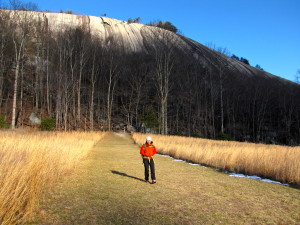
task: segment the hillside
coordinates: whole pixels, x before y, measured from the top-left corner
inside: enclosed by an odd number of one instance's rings
[[[147,48],[145,46],[145,42],[153,32],[153,27],[138,23],[129,23],[127,22],[105,17],[99,17],[83,15],[76,15],[63,13],[41,12],[25,12],[26,14],[30,13],[36,19],[46,24],[46,29],[56,32],[59,32],[68,28],[69,27],[78,27],[90,33],[91,35],[99,37],[102,41],[110,43],[108,40],[112,40],[116,41],[129,53],[147,52]],[[221,66],[230,68],[230,70],[238,73],[244,76],[262,76],[267,79],[273,79],[287,84],[295,85],[295,83],[248,65],[239,61],[230,58],[186,37],[170,32],[172,36],[172,42],[177,44],[181,49],[189,52],[194,55],[194,57],[200,61],[203,66],[209,66],[209,64],[216,64],[221,63]],[[156,30],[161,28],[155,28]]]
[[[299,85],[248,65],[228,57],[188,38],[157,27],[134,23],[129,23],[109,18],[59,13],[1,10],[1,40],[3,53],[0,59],[2,67],[0,79],[0,107],[6,116],[6,120],[13,126],[22,126],[30,124],[28,117],[34,111],[42,118],[49,117],[55,118],[57,129],[71,130],[76,129],[117,129],[124,124],[131,129],[144,130],[166,134],[176,134],[188,136],[198,136],[212,138],[224,137],[242,141],[289,144],[294,145],[300,142],[300,111],[299,107],[300,91]],[[13,118],[10,122],[8,118]]]

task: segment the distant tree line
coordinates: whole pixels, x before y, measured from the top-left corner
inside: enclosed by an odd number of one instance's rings
[[[71,10],[62,10],[61,8],[60,13],[73,14],[73,11]]]
[[[164,29],[147,26],[141,31],[146,52],[127,53],[117,38],[107,39],[91,36],[88,30],[81,27],[70,27],[52,32],[44,21],[37,19],[30,13],[25,14],[20,11],[11,12],[1,11],[0,22],[0,114],[6,115],[6,121],[13,127],[27,126],[30,113],[35,112],[42,118],[55,118],[56,130],[95,130],[104,129],[111,130],[116,124],[123,123],[130,125],[139,130],[146,126],[156,133],[212,138],[222,138],[226,137],[241,141],[270,142],[293,144],[300,142],[300,88],[296,84],[282,82],[276,78],[271,79],[265,76],[259,76],[259,71],[251,76],[244,76],[229,64],[222,55],[203,46],[197,46],[189,39]],[[177,42],[182,40],[191,46],[189,51],[183,50]]]
[[[245,58],[242,57],[240,58],[237,56],[233,54],[231,57],[231,58],[242,62],[248,65],[250,65],[249,61]]]
[[[295,77],[295,82],[299,84],[300,84],[300,69],[298,69],[296,74]]]
[[[241,57],[239,57],[233,54],[231,57],[232,59],[237,60],[244,63],[244,64],[249,65],[251,64],[249,63],[248,59]],[[259,69],[263,71],[263,68],[258,64],[254,67],[258,69]]]
[[[135,18],[136,19],[129,18],[127,22],[130,23],[141,23],[141,18],[139,17]]]
[[[171,31],[172,32],[176,33],[178,32],[178,28],[170,22],[168,21],[164,22],[160,20],[161,21],[153,22],[152,22],[148,24],[147,25],[161,28],[167,30]]]
[[[8,9],[15,10],[32,11],[38,11],[39,9],[37,4],[31,1],[27,2],[19,0],[8,0],[6,3],[5,0],[4,1],[0,1],[0,9]]]
[[[211,43],[206,43],[206,46],[225,55],[225,56],[230,57],[235,60],[242,62],[247,65],[250,65],[249,60],[245,58],[236,56],[235,54],[231,54],[228,50],[227,48],[222,47],[218,47],[214,44],[210,42]],[[263,68],[258,64],[254,67],[258,69],[259,69],[263,71]]]

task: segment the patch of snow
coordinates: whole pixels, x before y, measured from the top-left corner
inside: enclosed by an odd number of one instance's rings
[[[189,163],[188,164],[190,165],[195,166],[199,166],[206,167],[200,164],[190,163]]]
[[[174,159],[174,161],[185,162],[186,162],[186,161],[178,159]]]
[[[276,181],[268,179],[265,179],[255,175],[250,176],[242,174],[232,173],[228,173],[230,177],[246,178],[251,179],[257,180],[270,183],[278,184],[286,186],[290,186],[287,184],[286,184]]]
[[[173,158],[174,160],[174,158],[168,155],[157,153],[157,155],[159,155],[163,157]]]
[[[178,162],[184,162],[190,164],[188,165],[199,166],[206,168],[208,167],[201,164],[199,164],[191,163],[185,160],[177,159],[173,157],[168,155],[161,154],[157,153],[159,154],[156,154],[164,157],[167,157],[173,159],[173,161]]]
[[[231,177],[245,178],[259,180],[259,181],[271,183],[278,184],[286,186],[290,186],[287,184],[286,184],[276,181],[268,179],[260,178],[262,177],[256,176],[254,175],[250,176],[243,174],[233,173],[225,171],[223,173],[227,174]],[[172,159],[176,162],[184,162],[190,164],[188,165],[196,166],[200,166],[206,168],[208,167],[201,164],[191,163],[184,160],[177,159],[168,155],[161,154],[157,154],[164,157],[168,157]],[[222,170],[218,169],[214,169],[217,171],[222,172]]]

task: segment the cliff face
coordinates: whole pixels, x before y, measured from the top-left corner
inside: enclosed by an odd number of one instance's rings
[[[120,44],[125,51],[130,52],[146,52],[145,43],[158,38],[153,33],[162,29],[137,23],[129,23],[122,21],[105,17],[100,17],[81,15],[77,15],[61,13],[41,12],[31,12],[25,11],[24,14],[31,14],[32,17],[41,22],[45,23],[49,30],[53,32],[62,31],[68,27],[79,27],[109,44],[112,39]],[[239,61],[230,58],[220,53],[210,49],[199,43],[183,36],[167,31],[166,30],[172,38],[170,40],[177,46],[193,55],[200,63],[204,67],[223,67],[224,70],[229,71],[235,74],[239,74],[245,77],[253,77],[258,76],[261,78],[276,80],[277,82],[294,85],[297,85],[292,82],[245,64]]]
[[[39,115],[51,117],[55,116],[57,128],[66,130],[81,129],[110,129],[113,123],[124,123],[142,130],[142,123],[146,122],[156,131],[166,134],[192,135],[211,138],[227,138],[222,134],[227,134],[235,140],[245,140],[292,144],[296,142],[300,144],[300,92],[299,85],[268,73],[226,56],[184,36],[160,28],[134,23],[129,23],[109,18],[58,13],[19,11],[0,11],[0,103],[0,109],[10,118],[16,118],[11,124],[23,125],[31,113],[35,111]],[[20,118],[16,117],[18,111],[22,112]],[[9,105],[17,106],[10,109]],[[150,120],[145,122],[144,117]],[[18,96],[23,96],[19,101]]]
[[[48,23],[50,30],[59,30],[63,29],[68,26],[75,27],[80,27],[85,30],[89,31],[91,34],[96,36],[104,40],[108,40],[112,38],[117,39],[123,44],[123,47],[129,51],[143,51],[143,38],[141,34],[141,30],[145,25],[135,23],[127,24],[126,22],[108,18],[104,17],[100,17],[80,15],[76,15],[60,13],[39,13],[40,16],[44,17],[44,20]]]

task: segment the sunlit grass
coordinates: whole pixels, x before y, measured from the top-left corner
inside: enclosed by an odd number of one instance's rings
[[[148,134],[152,137],[159,153],[169,155],[179,159],[181,159],[214,167],[224,170],[244,173],[250,175],[257,175],[277,180],[282,182],[300,185],[300,147],[293,147],[273,145],[247,143],[243,142],[225,141],[220,141],[196,138],[173,136],[166,136],[162,135]],[[145,141],[146,134],[134,133],[132,138],[139,144],[143,144]]]
[[[29,220],[29,224],[51,224],[55,225],[92,224],[275,224],[300,224],[300,190],[276,184],[272,184],[249,179],[232,178],[225,174],[218,172],[213,169],[190,165],[182,162],[176,162],[169,157],[155,156],[157,183],[154,185],[144,182],[144,169],[139,152],[141,145],[135,145],[130,137],[112,134],[107,136],[93,148],[86,160],[78,166],[72,175],[60,180],[52,192],[45,195],[38,211]],[[155,138],[154,143],[159,149],[160,147]]]
[[[23,132],[1,131],[0,136],[0,224],[16,224],[21,223],[28,214],[37,206],[39,197],[42,192],[49,188],[63,175],[71,171],[80,161],[86,157],[89,151],[95,143],[99,141],[105,134],[100,132],[72,132],[68,133],[60,132]]]

